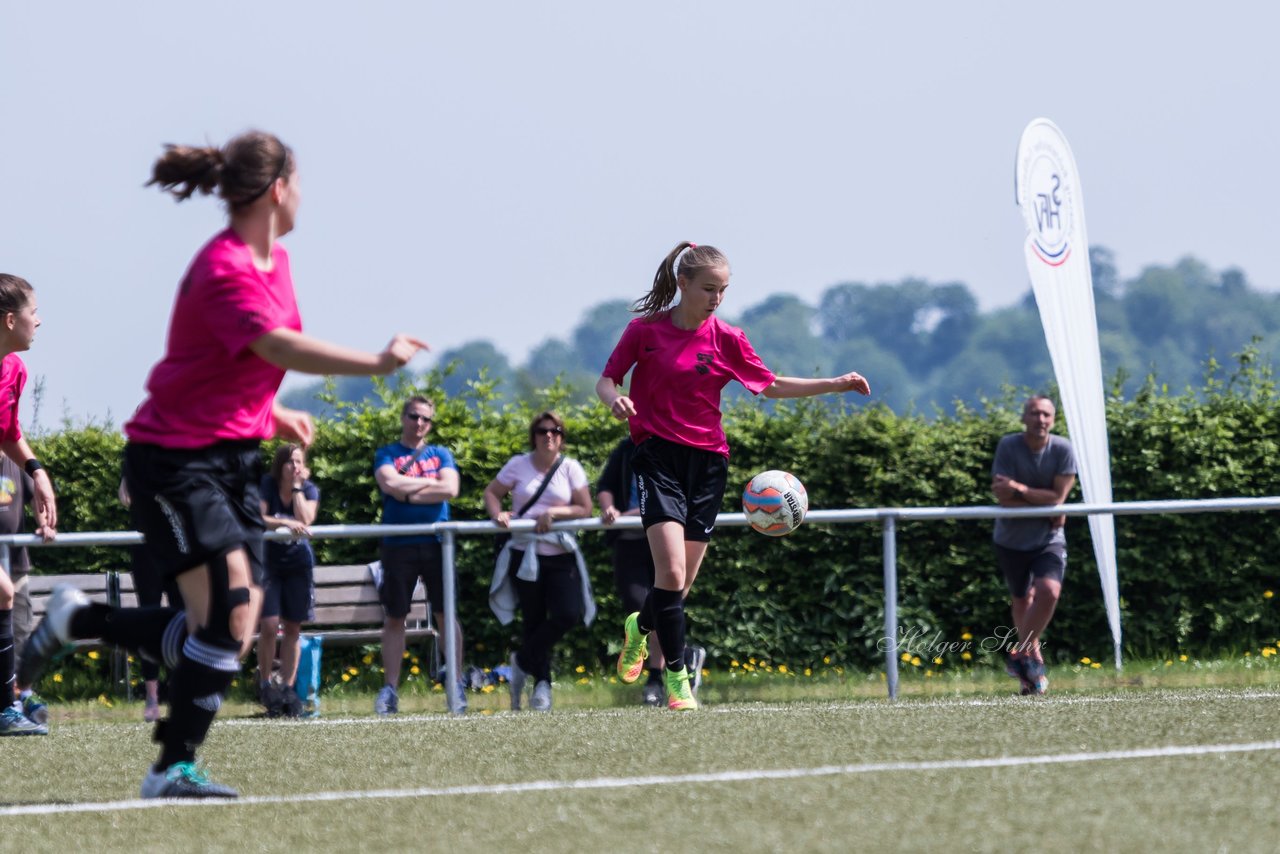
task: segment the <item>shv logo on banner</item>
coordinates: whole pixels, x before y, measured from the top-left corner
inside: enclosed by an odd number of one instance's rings
[[[1036,150],[1029,152],[1023,185],[1029,202],[1018,201],[1027,214],[1032,233],[1032,245],[1040,260],[1052,266],[1058,266],[1066,262],[1072,251],[1071,235],[1075,219],[1073,185],[1067,179],[1074,176],[1074,164],[1062,161],[1060,149],[1042,139],[1034,144]]]
[[[1107,430],[1095,307],[1081,189],[1074,157],[1061,131],[1046,118],[1032,120],[1022,134],[1015,163],[1015,197],[1027,226],[1024,253],[1062,400],[1062,407],[1074,449],[1085,503],[1111,503],[1112,497]],[[1088,520],[1115,651],[1116,667],[1120,666],[1121,633],[1113,516],[1089,515]]]

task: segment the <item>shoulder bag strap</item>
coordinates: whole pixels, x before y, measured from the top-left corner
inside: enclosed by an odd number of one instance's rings
[[[553,465],[548,471],[539,488],[517,513],[517,517],[523,517],[526,512],[538,501],[543,494],[557,470],[560,466],[564,459],[564,455],[560,454],[557,458]]]

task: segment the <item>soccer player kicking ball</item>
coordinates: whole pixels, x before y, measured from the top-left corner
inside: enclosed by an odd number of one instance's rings
[[[640,500],[640,513],[655,563],[655,583],[642,608],[625,619],[623,648],[618,661],[619,679],[631,685],[644,673],[649,631],[656,631],[663,651],[681,651],[667,660],[664,678],[669,709],[697,709],[685,660],[685,617],[683,605],[704,557],[726,488],[729,449],[722,425],[721,389],[735,379],[751,392],[771,398],[795,398],[852,391],[870,395],[868,380],[855,372],[828,379],[777,377],[758,357],[744,333],[715,316],[730,282],[728,259],[716,248],[681,242],[664,259],[647,294],[633,308],[641,315],[628,324],[606,365],[595,391],[616,418],[629,420],[630,433],[637,447],[633,460]],[[618,388],[634,366],[629,395]]]

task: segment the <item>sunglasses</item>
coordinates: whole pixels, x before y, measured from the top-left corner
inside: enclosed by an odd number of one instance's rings
[[[429,424],[433,424],[433,417],[411,413],[407,413],[402,417],[418,422]]]
[[[536,428],[533,432],[537,435],[547,436],[558,435],[562,435],[564,431],[559,427],[554,427],[548,428],[544,427],[542,428]]]

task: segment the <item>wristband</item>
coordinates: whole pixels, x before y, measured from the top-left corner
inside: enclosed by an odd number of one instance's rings
[[[33,476],[35,472],[44,468],[38,459],[34,458],[28,459],[24,465],[24,470],[29,476]]]
[[[293,487],[292,490],[293,493],[303,493],[304,489],[301,487]]]

